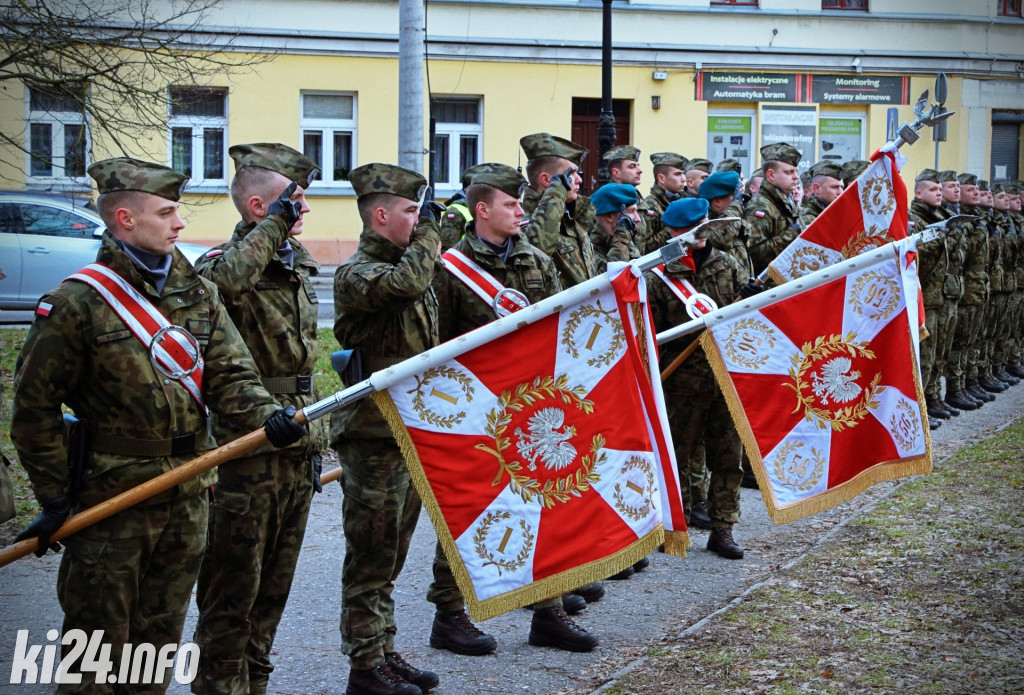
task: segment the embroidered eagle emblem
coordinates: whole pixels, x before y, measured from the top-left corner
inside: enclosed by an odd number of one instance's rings
[[[577,454],[576,448],[568,441],[576,435],[576,426],[569,425],[562,431],[564,419],[564,411],[554,407],[539,409],[528,421],[529,433],[523,432],[521,428],[516,427],[515,434],[519,439],[517,447],[520,454],[529,460],[528,469],[536,471],[538,458],[548,470],[561,470],[573,462]]]
[[[856,380],[860,375],[859,371],[850,371],[852,363],[850,359],[845,357],[837,357],[827,362],[822,366],[820,374],[811,374],[813,391],[821,400],[824,404],[829,405],[829,396],[837,403],[846,403],[858,397],[862,391]]]

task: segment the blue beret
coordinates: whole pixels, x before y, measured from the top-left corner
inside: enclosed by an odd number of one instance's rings
[[[735,193],[740,184],[740,174],[734,171],[717,171],[706,178],[700,185],[698,192],[698,197],[709,200],[730,195]]]
[[[632,185],[624,184],[606,184],[595,191],[590,197],[590,202],[595,206],[596,214],[601,215],[619,211],[623,205],[628,207],[637,203],[638,198],[636,189]]]
[[[689,228],[701,222],[707,214],[709,207],[708,201],[703,198],[682,198],[669,204],[661,217],[662,222],[668,227],[677,228]]]

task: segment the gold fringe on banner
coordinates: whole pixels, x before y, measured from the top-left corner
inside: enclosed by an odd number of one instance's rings
[[[666,554],[685,558],[687,555],[687,551],[691,546],[691,541],[687,531],[666,531],[664,539],[664,551]]]
[[[478,599],[471,579],[428,480],[416,448],[396,406],[386,390],[371,395],[390,427],[406,462],[414,486],[419,494],[446,556],[457,584],[463,595],[469,615],[475,621],[481,621],[569,592],[586,584],[603,580],[644,558],[665,541],[668,550],[663,524],[659,524],[650,532],[625,548],[605,558],[574,568],[485,600]]]
[[[768,276],[777,286],[785,283],[790,279],[784,277],[779,270],[777,270],[774,260],[767,268]]]

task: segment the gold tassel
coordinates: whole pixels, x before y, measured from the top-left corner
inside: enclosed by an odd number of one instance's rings
[[[687,555],[687,551],[691,546],[691,541],[688,532],[684,531],[665,531],[664,549],[666,554],[685,558]]]
[[[783,284],[787,282],[787,278],[784,278],[779,271],[778,271],[773,263],[769,265],[767,269],[769,278],[774,281],[777,286]]]

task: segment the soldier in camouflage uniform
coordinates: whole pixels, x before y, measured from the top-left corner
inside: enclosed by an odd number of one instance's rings
[[[632,146],[626,145],[610,148],[603,157],[608,170],[611,183],[634,186],[635,191],[640,184],[642,172],[639,162],[640,150]],[[639,250],[645,246],[650,222],[658,215],[656,211],[648,209],[646,203],[637,192],[637,211],[639,220],[636,224],[636,229],[632,234],[634,246]]]
[[[739,173],[720,171],[709,176],[699,187],[697,196],[709,202],[708,219],[717,219],[723,217],[731,217],[736,210],[733,204],[740,185]],[[741,218],[732,223],[724,229],[716,229],[711,233],[709,240],[714,248],[729,254],[744,268],[748,275],[753,275],[752,264],[746,247],[751,231],[750,224]]]
[[[342,609],[340,625],[343,652],[350,657],[349,695],[384,693],[391,695],[414,695],[437,684],[437,675],[410,667],[395,650],[394,584],[404,564],[421,506],[398,445],[376,403],[368,397],[331,414],[331,440],[343,468],[343,520],[346,548],[342,574]],[[342,348],[358,350],[366,375],[416,355],[439,344],[438,303],[431,284],[440,267],[438,260],[440,240],[434,206],[417,204],[426,189],[426,180],[415,172],[392,165],[375,163],[356,168],[350,175],[363,225],[356,253],[336,270],[334,285],[335,313],[334,333]]]
[[[1024,356],[1024,346],[1022,332],[1024,328],[1024,216],[1021,211],[1022,205],[1021,197],[1022,185],[1019,180],[1005,185],[1008,194],[1009,212],[1017,232],[1017,262],[1014,270],[1016,277],[1016,289],[1012,299],[1013,311],[1010,320],[1011,342],[1011,351],[998,377],[1004,381],[1009,377],[1012,384],[1019,383],[1019,379],[1024,378],[1024,371],[1021,367],[1021,361]]]
[[[951,387],[958,388],[962,377],[959,364],[960,354],[955,343],[958,319],[958,305],[964,294],[964,263],[967,251],[967,230],[963,224],[948,226],[944,234],[949,252],[949,264],[943,289],[944,303],[943,314],[946,318],[940,332],[944,339],[936,345],[936,368],[946,380],[947,396]],[[952,170],[939,171],[936,177],[940,184],[942,192],[942,202],[939,208],[940,214],[947,219],[959,213],[960,187],[956,172]],[[938,400],[938,404],[953,416],[959,415],[961,411],[942,398],[941,385],[937,383],[933,394]]]
[[[468,223],[472,221],[472,214],[466,202],[465,190],[468,186],[472,174],[476,167],[469,167],[464,171],[461,179],[462,189],[444,203],[446,210],[441,217],[440,226],[440,232],[442,243],[442,250],[446,250],[458,243],[462,236]]]
[[[687,161],[685,157],[673,152],[660,152],[650,155],[656,182],[650,189],[650,195],[645,198],[645,205],[653,214],[648,221],[647,233],[642,246],[637,247],[642,254],[656,251],[669,241],[671,234],[661,221],[661,216],[671,202],[680,198],[686,187],[685,169]]]
[[[865,170],[870,166],[870,162],[865,160],[850,160],[842,164],[841,171],[841,178],[844,189],[850,187]]]
[[[739,521],[742,446],[723,394],[718,386],[703,350],[699,348],[663,383],[670,427],[673,435],[685,509],[689,510],[704,473],[687,469],[697,442],[703,442],[706,453],[706,463],[711,475],[707,503],[712,528],[706,548],[725,558],[738,559],[743,557],[743,549],[732,537],[732,526]],[[750,277],[733,257],[701,242],[701,248],[691,249],[691,255],[665,265],[664,272],[667,276],[687,279],[700,292],[706,293],[721,307],[739,299],[739,289]],[[690,320],[683,303],[662,279],[649,272],[646,277],[650,307],[656,332],[660,332]],[[703,198],[678,200],[670,204],[662,217],[675,236],[681,235],[706,219],[708,204]],[[686,340],[667,343],[660,354],[662,366],[670,364],[686,346]]]
[[[841,179],[842,175],[841,166],[832,161],[826,160],[814,164],[809,170],[810,182],[807,195],[801,208],[799,217],[801,228],[806,229],[842,192],[844,187]]]
[[[992,376],[993,360],[996,349],[997,336],[1000,329],[998,324],[999,316],[1004,305],[1004,285],[1007,280],[1003,267],[1004,246],[1002,229],[997,220],[994,205],[994,198],[988,181],[979,179],[979,208],[987,228],[989,245],[989,255],[987,267],[990,291],[988,301],[985,307],[977,381],[974,395],[979,398],[983,398],[983,394],[994,400],[995,394],[1005,390],[1005,384]]]
[[[798,165],[802,155],[797,149],[786,143],[777,143],[762,147],[760,151],[765,177],[758,191],[744,208],[744,219],[749,222],[753,230],[748,249],[756,274],[760,274],[778,254],[794,240],[800,231],[797,210],[789,198],[799,181]]]
[[[310,436],[283,450],[258,452],[222,467],[210,515],[209,538],[197,586],[196,602],[200,613],[193,640],[202,648],[197,679],[191,684],[194,694],[266,694],[273,640],[288,597],[302,543],[314,487],[319,485],[320,456],[327,436],[320,420],[310,425]],[[286,145],[262,143],[232,146],[229,151],[237,170],[231,185],[232,198],[241,216],[229,241],[211,250],[195,264],[200,275],[216,283],[230,315],[252,353],[265,388],[285,404],[301,409],[317,401],[312,375],[319,349],[317,338],[317,299],[309,277],[318,274],[319,267],[299,241],[308,207],[304,192],[319,172],[315,163]],[[216,418],[212,429],[221,444],[237,439],[240,432]]]
[[[216,285],[201,278],[173,245],[184,225],[176,211],[186,176],[166,167],[124,157],[95,162],[87,171],[98,182],[100,215],[107,226],[96,259],[122,278],[171,323],[192,335],[199,351],[184,362],[204,361],[200,392],[194,393],[168,372],[157,373],[150,352],[115,309],[89,284],[69,279],[41,299],[17,365],[11,436],[44,512],[18,538],[38,538],[42,550],[68,514],[95,505],[181,465],[217,445],[207,427],[207,407],[245,432],[266,424],[267,437],[277,446],[288,446],[306,433],[260,384],[254,362],[219,297]],[[210,470],[68,537],[57,578],[57,594],[65,616],[63,629],[102,630],[116,676],[124,645],[155,644],[157,651],[180,642],[186,611],[200,565],[207,532],[208,490],[218,475]],[[63,432],[62,405],[68,406],[89,427],[89,445],[80,471],[69,472],[69,453]],[[80,684],[60,684],[61,693],[126,693],[126,688],[86,671]],[[132,693],[164,693],[171,674],[166,671],[161,684],[128,687]]]
[[[685,174],[686,182],[686,189],[683,196],[687,197],[696,198],[700,184],[713,172],[713,164],[709,160],[702,158],[694,158],[687,161]]]
[[[757,168],[751,175],[750,179],[744,184],[743,191],[739,201],[741,209],[744,210],[754,196],[760,189],[764,177],[763,168]]]
[[[634,231],[643,222],[638,209],[638,197],[635,187],[625,184],[607,184],[597,190],[590,198],[596,214],[595,223],[590,233],[590,238],[593,245],[597,272],[602,273],[606,271],[609,262],[626,262],[640,257],[640,253],[634,242]]]
[[[593,223],[593,209],[588,200],[578,194],[582,180],[579,171],[588,150],[572,142],[544,132],[521,137],[520,144],[528,158],[526,172],[530,186],[524,196],[523,205],[526,216],[523,221],[527,240],[554,260],[562,288],[569,288],[595,275],[594,255],[589,233]]]
[[[1017,361],[1013,353],[1012,327],[1019,292],[1018,281],[1024,281],[1024,277],[1021,273],[1021,265],[1024,261],[1024,241],[1011,214],[1011,199],[1017,195],[1011,183],[1003,181],[992,184],[995,213],[994,218],[1001,233],[1003,278],[1002,293],[998,298],[997,331],[993,352],[991,374],[981,382],[983,387],[1002,385],[1001,391],[1018,381],[1006,371],[1007,362]]]

